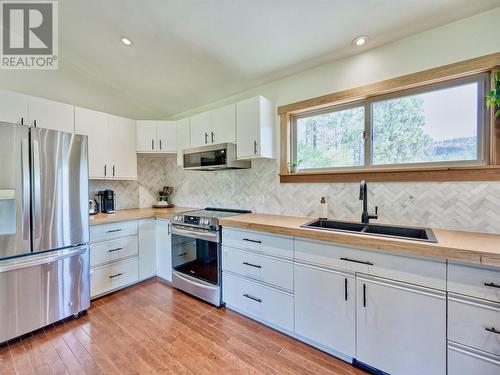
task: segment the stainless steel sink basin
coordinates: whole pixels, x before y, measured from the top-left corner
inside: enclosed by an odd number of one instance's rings
[[[419,241],[432,242],[436,243],[437,240],[432,230],[428,228],[420,228],[403,226],[399,226],[376,224],[366,224],[354,222],[344,221],[325,220],[319,219],[302,225],[303,228],[317,229],[343,232],[382,236],[396,238]]]

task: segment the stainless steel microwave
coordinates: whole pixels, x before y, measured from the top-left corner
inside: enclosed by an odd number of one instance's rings
[[[199,170],[208,171],[228,169],[244,169],[251,168],[251,162],[248,160],[237,160],[236,155],[236,144],[232,143],[224,143],[222,144],[210,145],[183,150],[183,169],[190,170]]]

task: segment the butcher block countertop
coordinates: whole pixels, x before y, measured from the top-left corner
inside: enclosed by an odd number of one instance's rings
[[[106,224],[125,221],[152,218],[163,218],[168,219],[173,214],[179,212],[185,212],[195,210],[195,208],[178,207],[174,207],[168,208],[145,208],[133,209],[119,210],[112,214],[100,213],[90,216],[90,225]]]
[[[352,233],[337,232],[315,229],[302,228],[300,226],[316,218],[252,213],[220,219],[220,224],[224,227],[228,227],[259,231],[335,243],[336,244],[369,249],[376,249],[391,252],[401,253],[459,261],[470,263],[500,267],[500,235],[437,229],[433,229],[438,242],[434,243]]]

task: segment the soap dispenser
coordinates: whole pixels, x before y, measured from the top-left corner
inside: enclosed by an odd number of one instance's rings
[[[328,214],[328,205],[325,197],[322,197],[320,201],[320,210],[319,208],[320,213],[319,218],[321,219],[325,219],[326,221]]]

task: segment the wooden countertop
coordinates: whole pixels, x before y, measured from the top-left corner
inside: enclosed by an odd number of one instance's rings
[[[316,218],[252,213],[220,219],[220,224],[224,227],[231,227],[279,234],[335,243],[348,246],[402,253],[466,262],[470,263],[500,267],[500,235],[437,229],[433,229],[439,243],[432,243],[391,238],[371,235],[355,234],[304,228],[300,226]]]
[[[194,210],[196,208],[176,207],[172,207],[170,208],[143,208],[135,209],[119,210],[112,214],[99,213],[95,215],[90,215],[90,225],[108,224],[110,223],[141,219],[157,217],[155,218],[170,218],[171,215],[177,212],[184,212]]]

